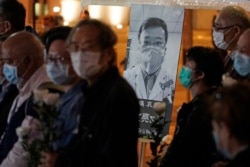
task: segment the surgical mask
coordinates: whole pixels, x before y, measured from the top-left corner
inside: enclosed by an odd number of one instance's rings
[[[224,33],[222,32],[218,32],[214,30],[213,31],[213,39],[214,43],[218,48],[223,50],[227,50],[227,49],[229,45],[229,43],[226,43],[224,40]]]
[[[220,138],[218,133],[217,132],[213,132],[213,135],[214,141],[216,145],[217,150],[226,158],[229,159],[233,159],[233,157],[230,152],[226,149],[221,147],[220,144]]]
[[[191,75],[192,75],[192,71],[189,67],[183,66],[180,72],[179,77],[180,82],[182,86],[186,88],[190,88],[192,84]]]
[[[143,70],[146,71],[147,74],[151,74],[157,71],[160,67],[164,59],[165,50],[163,49],[158,49],[150,47],[146,48],[142,48],[141,54],[142,66]]]
[[[99,61],[101,53],[99,52],[89,52],[91,51],[83,52],[80,51],[76,52],[70,53],[71,57],[71,62],[72,60],[73,67],[75,71],[78,76],[84,79],[95,76],[96,75],[100,72],[103,67],[99,63]]]
[[[57,61],[57,63],[53,61],[54,62],[51,62],[47,63],[46,68],[47,74],[49,78],[50,78],[53,83],[61,85],[69,84],[71,82],[72,78],[72,77],[69,76],[69,66],[68,64],[58,63]]]
[[[250,57],[244,54],[242,54],[237,51],[235,54],[236,54],[234,59],[233,66],[236,71],[239,75],[244,77],[250,74]]]
[[[6,80],[13,84],[18,85],[21,81],[22,80],[21,77],[18,76],[17,72],[17,68],[18,67],[7,64],[4,64],[3,69],[4,77],[5,75]]]

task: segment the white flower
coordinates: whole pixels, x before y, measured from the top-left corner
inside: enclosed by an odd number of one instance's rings
[[[163,142],[168,145],[172,142],[173,136],[171,135],[167,135],[162,138],[162,142]]]
[[[43,98],[42,96],[43,100],[43,102],[48,105],[54,105],[55,106],[59,100],[60,96],[60,94],[58,93],[49,93],[47,94],[43,94]]]
[[[153,110],[154,109],[156,113],[161,114],[165,112],[166,108],[166,103],[164,102],[155,102],[153,106]]]
[[[31,130],[31,127],[27,127],[29,126],[25,127],[20,127],[16,128],[16,133],[20,141],[23,141],[24,138],[28,136]]]
[[[44,95],[49,93],[50,92],[46,89],[40,90],[41,89],[37,89],[33,90],[34,97],[34,101],[35,103],[39,103],[43,102],[43,97]]]

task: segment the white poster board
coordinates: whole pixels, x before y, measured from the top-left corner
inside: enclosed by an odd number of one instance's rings
[[[130,22],[130,26],[127,49],[124,77],[131,85],[134,89],[139,100],[141,108],[140,117],[140,121],[139,136],[143,138],[151,138],[151,124],[156,118],[163,115],[165,118],[164,123],[165,121],[164,134],[168,133],[169,123],[171,118],[177,71],[180,50],[184,13],[184,8],[176,7],[154,5],[140,4],[132,4],[131,7]],[[156,113],[153,108],[153,105],[157,102],[165,103],[167,107],[163,113]],[[167,28],[167,33],[162,26],[163,22]],[[150,22],[144,24],[145,20]],[[142,24],[143,24],[140,32],[139,30]]]

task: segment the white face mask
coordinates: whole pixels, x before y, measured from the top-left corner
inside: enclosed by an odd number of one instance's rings
[[[73,66],[74,69],[77,75],[82,78],[85,79],[93,78],[94,77],[100,73],[103,67],[99,62],[101,54],[100,52],[93,52],[87,51],[89,52],[83,52],[80,51],[76,52],[70,53],[71,59]]]
[[[244,77],[250,74],[250,57],[244,54],[242,54],[237,51],[236,53],[235,51],[235,56],[233,66],[236,71],[239,75]]]
[[[141,50],[141,54],[142,68],[148,73],[146,74],[151,74],[157,71],[160,67],[164,59],[165,49],[146,48]]]
[[[52,80],[53,83],[61,85],[68,84],[71,82],[72,78],[72,77],[69,76],[69,65],[67,64],[52,62],[48,63],[47,62],[46,69],[48,77]]]
[[[219,48],[223,50],[227,50],[227,49],[229,45],[229,44],[224,41],[224,33],[213,30],[213,40],[215,45]]]

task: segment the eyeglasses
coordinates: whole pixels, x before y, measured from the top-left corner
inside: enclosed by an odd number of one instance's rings
[[[59,63],[60,62],[70,61],[70,58],[66,58],[59,55],[52,55],[54,56],[50,55],[47,55],[46,58],[46,63],[53,62]]]
[[[231,28],[235,26],[237,26],[241,28],[243,26],[237,25],[233,25],[222,27],[216,27],[216,25],[213,25],[213,30],[218,31],[225,30]]]
[[[149,41],[143,41],[142,46],[143,49],[150,48],[148,47],[153,47],[157,49],[163,49],[165,46],[165,42],[161,41],[157,41],[153,42]]]

